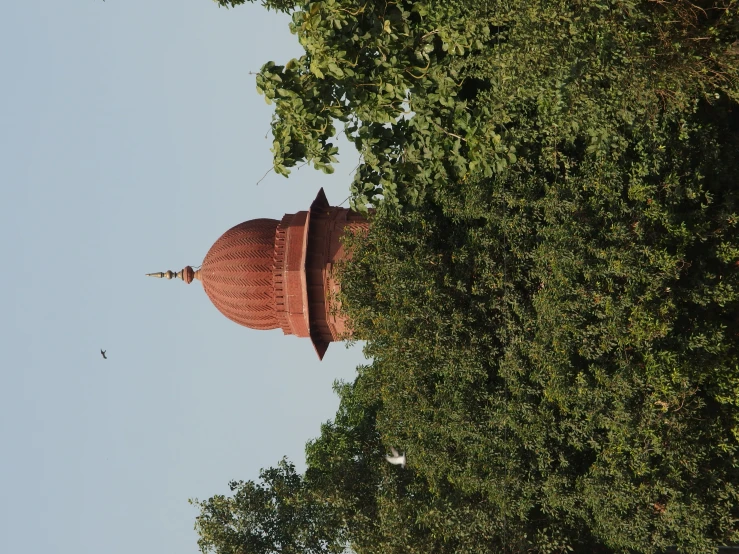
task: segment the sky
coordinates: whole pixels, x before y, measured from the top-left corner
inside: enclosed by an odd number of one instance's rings
[[[357,157],[351,147],[340,143],[340,163],[331,177],[306,166],[286,179],[272,173],[256,184],[271,166],[269,127],[272,110],[256,92],[254,74],[268,59],[283,63],[302,53],[295,37],[289,33],[287,18],[251,4],[227,11],[209,0],[25,0],[4,3],[0,12],[0,247],[3,263],[0,292],[0,549],[4,553],[196,553],[195,510],[186,500],[227,493],[230,479],[257,479],[260,468],[272,467],[285,455],[304,470],[304,446],[335,413],[339,401],[330,387],[335,379],[353,380],[356,366],[364,362],[360,346],[332,345],[320,363],[309,341],[273,331],[253,331],[227,320],[211,305],[199,283],[147,279],[144,274],[199,264],[214,241],[230,227],[246,220],[306,210],[321,186],[333,205],[346,199]]]

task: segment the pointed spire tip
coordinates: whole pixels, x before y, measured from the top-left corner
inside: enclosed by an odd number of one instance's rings
[[[176,273],[170,270],[165,272],[147,273],[146,276],[158,278],[165,278],[170,280],[174,278],[180,279],[189,284],[194,279],[200,279],[200,274],[199,270],[195,271],[188,265],[184,269]]]

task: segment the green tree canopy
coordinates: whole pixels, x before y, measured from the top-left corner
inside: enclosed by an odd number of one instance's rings
[[[200,510],[195,527],[199,535],[198,546],[203,553],[228,554],[327,554],[344,552],[340,524],[333,518],[334,511],[325,503],[315,498],[305,484],[303,477],[295,472],[294,465],[283,459],[277,466],[260,472],[260,482],[248,481],[232,481],[229,486],[233,496],[216,495],[205,501],[191,500]]]
[[[272,527],[246,525],[241,543],[231,541],[228,521],[209,517],[220,504],[201,504],[201,547],[225,548],[261,537],[268,545],[331,548],[349,544],[355,552],[659,552],[674,544],[687,553],[707,552],[718,544],[739,543],[739,180],[739,5],[736,0],[606,0],[600,1],[362,0],[264,1],[264,6],[288,13],[305,55],[281,65],[268,61],[257,78],[257,88],[275,106],[273,154],[276,172],[285,175],[302,160],[330,173],[338,125],[362,154],[351,190],[356,209],[376,206],[369,235],[347,238],[354,257],[341,268],[342,304],[357,337],[367,340],[368,365],[359,368],[355,382],[337,386],[342,407],[307,449],[306,476],[291,475],[287,506],[298,506],[296,516],[278,517],[282,500],[264,506],[215,497],[242,510],[243,522],[277,521]],[[385,463],[383,456],[391,445],[408,454],[407,471]],[[218,1],[230,8],[244,1]]]
[[[581,0],[505,0],[425,0],[264,0],[266,7],[292,13],[291,28],[306,54],[283,64],[267,62],[257,77],[257,89],[276,107],[272,125],[274,169],[285,176],[296,163],[307,161],[329,173],[336,158],[336,121],[362,154],[352,187],[353,205],[359,209],[381,202],[412,204],[456,179],[503,172],[520,158],[531,162],[531,146],[542,147],[555,165],[559,149],[584,141],[594,155],[621,156],[635,134],[655,132],[663,115],[677,117],[692,110],[694,99],[739,98],[738,13],[736,0],[689,2],[685,0]],[[218,0],[220,5],[233,6],[244,0]]]
[[[739,229],[736,151],[739,144],[739,112],[726,112],[704,103],[690,120],[663,124],[664,149],[644,148],[651,138],[633,142],[623,158],[589,157],[575,148],[560,151],[567,170],[559,175],[539,166],[477,182],[467,181],[438,192],[437,199],[400,214],[383,209],[374,217],[368,238],[354,239],[354,256],[342,273],[343,300],[357,336],[367,338],[372,365],[361,369],[352,402],[377,406],[376,429],[385,442],[406,449],[413,472],[428,482],[428,490],[448,502],[442,522],[462,521],[439,531],[449,541],[460,540],[460,528],[471,541],[455,552],[505,549],[553,552],[569,547],[585,552],[600,546],[614,551],[657,552],[675,544],[684,552],[708,552],[711,545],[739,541],[739,467]],[[472,505],[478,517],[455,517],[461,507]],[[483,541],[487,535],[503,543]]]

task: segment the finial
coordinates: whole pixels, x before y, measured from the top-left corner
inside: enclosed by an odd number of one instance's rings
[[[152,273],[146,274],[146,276],[158,278],[163,278],[170,279],[177,278],[182,280],[189,284],[194,278],[199,280],[199,271],[194,271],[191,266],[186,266],[184,269],[176,273],[169,270],[165,272]]]
[[[145,275],[152,277],[171,279],[176,276],[177,277],[181,277],[181,271],[180,274],[176,274],[170,270],[166,272],[150,273]]]

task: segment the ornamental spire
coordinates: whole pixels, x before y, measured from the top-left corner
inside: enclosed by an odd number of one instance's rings
[[[158,278],[165,278],[170,280],[176,278],[183,280],[187,284],[191,283],[195,279],[200,280],[200,270],[195,271],[191,266],[187,266],[180,271],[176,273],[170,270],[163,272],[145,274],[146,276]]]

